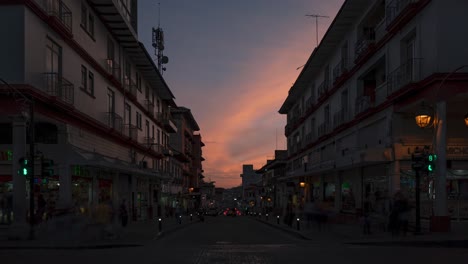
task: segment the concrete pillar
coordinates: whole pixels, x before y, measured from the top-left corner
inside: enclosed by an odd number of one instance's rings
[[[342,171],[336,171],[334,177],[335,175],[335,210],[338,212],[340,212],[342,208]]]
[[[27,228],[27,213],[28,205],[26,197],[26,178],[19,174],[18,171],[20,168],[19,159],[26,156],[26,123],[24,118],[20,117],[15,117],[12,124],[13,136],[12,170],[11,172],[13,180],[13,193],[7,194],[12,196],[14,221],[11,227],[12,231],[11,235],[15,237],[26,238]]]
[[[448,211],[446,184],[446,148],[447,128],[446,105],[445,101],[437,102],[437,120],[438,124],[436,130],[436,149],[437,159],[435,181],[435,191],[434,214],[431,223],[431,227],[432,231],[449,231],[450,227],[450,217]]]
[[[64,166],[60,166],[59,171],[59,202],[58,200],[57,208],[64,209],[68,209],[73,207],[72,194],[72,183],[71,166],[68,161],[67,161]]]
[[[399,160],[395,160],[390,166],[388,171],[389,179],[389,196],[390,200],[396,192],[400,191],[401,188],[400,183],[401,172],[400,171],[400,162]]]

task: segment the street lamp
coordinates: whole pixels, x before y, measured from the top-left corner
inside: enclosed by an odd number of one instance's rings
[[[416,124],[421,128],[425,128],[431,126],[431,124],[433,120],[433,113],[432,109],[424,104],[424,102],[423,102],[421,107],[416,114],[415,117]]]
[[[299,184],[301,188],[304,188],[305,186],[305,182],[300,182]]]
[[[468,113],[464,116],[465,126],[468,127]]]

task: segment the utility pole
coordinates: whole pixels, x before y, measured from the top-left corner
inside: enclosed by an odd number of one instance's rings
[[[30,153],[30,190],[30,228],[29,239],[33,240],[35,236],[34,235],[34,204],[35,206],[34,199],[34,183],[35,169],[34,171],[35,163],[34,161],[35,157],[35,134],[34,128],[35,130],[34,109],[34,100],[31,98],[29,106],[30,107],[29,111],[30,119],[29,125]]]
[[[310,15],[306,15],[304,16],[315,17],[316,21],[316,47],[318,47],[318,18],[329,18],[329,16],[323,16],[321,15],[314,14]]]

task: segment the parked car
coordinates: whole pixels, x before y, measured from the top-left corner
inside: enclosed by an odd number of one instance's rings
[[[226,216],[231,216],[235,217],[236,216],[240,216],[241,214],[241,212],[236,208],[228,208],[222,213]]]

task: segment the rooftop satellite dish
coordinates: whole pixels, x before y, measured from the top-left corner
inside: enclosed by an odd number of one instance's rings
[[[170,61],[169,60],[167,56],[163,56],[162,59],[162,64],[166,64]]]

